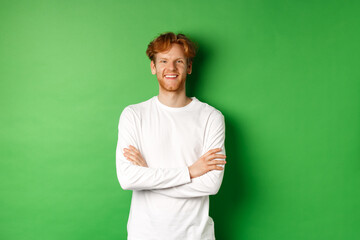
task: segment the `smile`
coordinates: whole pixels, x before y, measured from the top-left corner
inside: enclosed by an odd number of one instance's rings
[[[169,74],[164,76],[167,78],[175,78],[178,76],[173,74]]]

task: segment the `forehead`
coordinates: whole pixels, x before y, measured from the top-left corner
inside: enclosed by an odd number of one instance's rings
[[[162,52],[160,52],[156,54],[156,58],[186,58],[184,50],[182,46],[178,44],[172,44],[169,50]]]

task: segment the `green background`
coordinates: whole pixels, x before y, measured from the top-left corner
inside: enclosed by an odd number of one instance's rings
[[[227,166],[222,187],[217,195],[211,196],[210,213],[215,222],[216,237],[220,240],[305,240],[360,239],[360,78],[359,62],[360,58],[360,3],[355,1],[290,1],[284,0],[196,1],[0,1],[0,12],[0,144],[0,240],[77,239],[126,239],[126,226],[130,207],[131,191],[122,190],[116,177],[115,153],[119,115],[125,106],[146,100],[158,94],[157,80],[150,72],[150,63],[145,54],[147,44],[160,33],[167,31],[183,32],[199,44],[199,52],[187,83],[188,96],[193,96],[221,110],[226,120],[226,136]]]

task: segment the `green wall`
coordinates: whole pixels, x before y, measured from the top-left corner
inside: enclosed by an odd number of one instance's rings
[[[0,1],[0,194],[0,239],[9,240],[70,239],[126,239],[126,225],[130,207],[131,191],[122,190],[117,180],[115,168],[115,151],[119,116],[125,106],[147,100],[158,93],[157,79],[150,73],[150,63],[145,54],[146,46],[155,36],[165,31],[183,32],[200,44],[200,49],[187,84],[188,94],[208,103],[222,111],[226,120],[227,166],[222,187],[217,196],[211,196],[210,216],[214,217],[216,237],[221,240],[329,240],[360,239],[360,93],[360,16],[360,3],[356,1],[296,1],[280,0],[202,1],[34,1]]]

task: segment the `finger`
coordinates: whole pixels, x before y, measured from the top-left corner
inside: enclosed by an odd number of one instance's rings
[[[209,165],[220,165],[218,164],[222,165],[225,165],[226,163],[226,161],[222,160],[211,160],[213,161],[209,161],[208,164]]]
[[[126,153],[131,156],[136,157],[137,157],[137,153],[136,153],[132,150],[128,150]]]
[[[226,156],[225,155],[217,154],[212,154],[214,155],[207,156],[205,159],[205,161],[210,161],[217,158],[224,158],[225,160]]]
[[[222,170],[225,168],[215,165],[211,165],[210,169],[213,170]]]
[[[222,150],[222,148],[215,148],[208,151],[209,152],[214,153],[218,152]]]
[[[127,154],[136,156],[135,155],[135,152],[131,149],[124,148],[124,152]]]
[[[132,161],[130,162],[134,165],[140,166],[138,163]]]
[[[142,157],[141,153],[135,148],[133,147],[129,149],[125,152],[127,152],[132,155],[135,156],[137,156]]]
[[[137,165],[142,166],[147,166],[147,164],[145,160],[143,158],[141,154],[136,148],[131,145],[129,145],[129,148],[131,149],[127,149],[126,152],[127,156],[137,163]]]
[[[134,158],[138,160],[138,162],[140,162],[144,163],[145,161],[140,153],[141,152],[136,151],[138,152],[133,151],[135,150],[133,149],[127,152],[127,153]]]
[[[134,147],[135,146],[130,145],[129,144],[129,148],[137,153],[141,153],[138,151],[139,150]]]
[[[214,153],[221,151],[221,148],[214,148],[216,149],[212,149],[208,151],[208,152],[203,155],[205,157],[206,157]]]
[[[139,166],[147,167],[147,163],[146,162],[141,156],[131,156],[132,160],[136,162],[136,164],[137,162]]]
[[[138,162],[134,161],[130,161],[135,165],[139,166],[143,166]]]
[[[131,155],[126,155],[126,157],[128,160],[133,162],[137,164],[137,165],[141,165],[141,164],[138,159],[134,157]]]
[[[126,159],[127,160],[133,164],[133,165],[137,165],[136,162],[135,162],[131,159],[127,157],[125,157]]]
[[[140,152],[138,151],[134,148],[131,149],[126,152],[133,156],[139,159],[142,159],[143,158]]]
[[[147,163],[145,162],[147,161],[142,161],[141,166],[146,167],[148,167]]]

